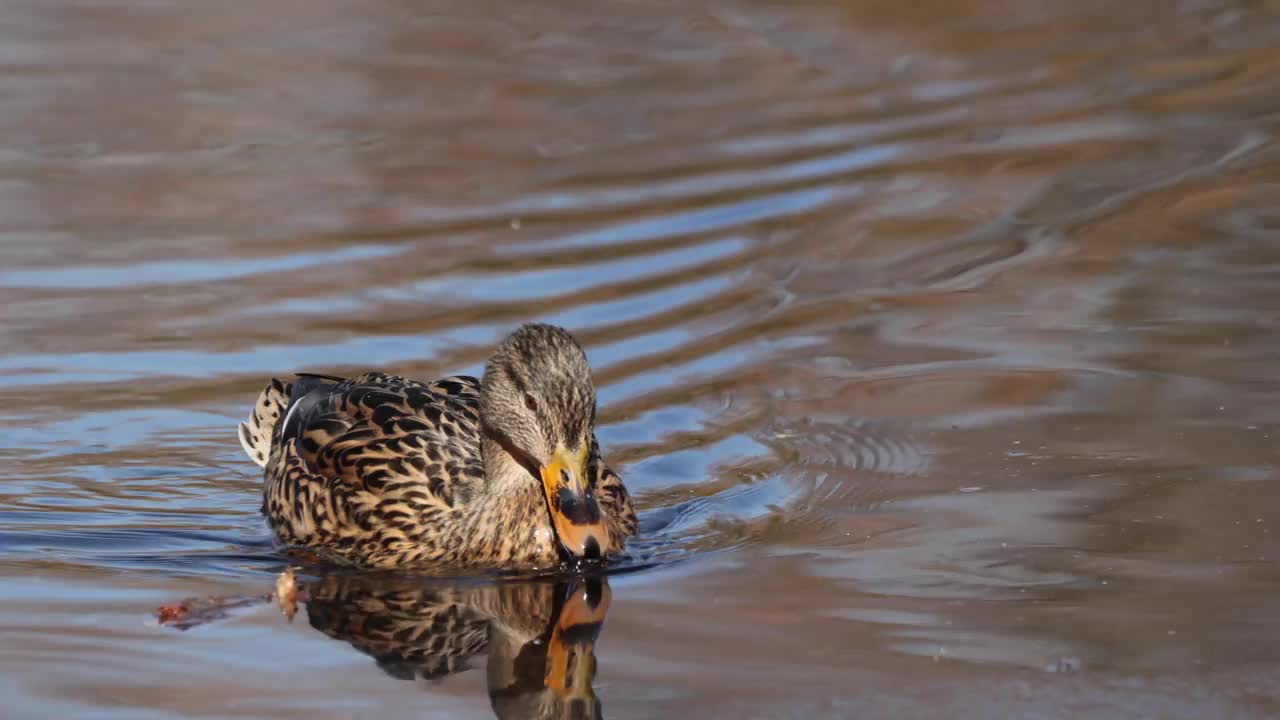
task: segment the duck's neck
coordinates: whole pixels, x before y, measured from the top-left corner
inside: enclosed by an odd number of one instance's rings
[[[460,542],[471,546],[476,556],[492,558],[496,564],[531,567],[552,565],[558,560],[554,537],[541,487],[523,466],[494,439],[486,435],[481,443],[486,475],[484,485],[462,510],[468,516],[459,524]]]

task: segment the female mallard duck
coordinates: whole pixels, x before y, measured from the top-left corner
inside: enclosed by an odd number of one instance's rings
[[[567,330],[550,325],[529,323],[506,338],[489,359],[482,379],[456,375],[427,384],[374,372],[349,379],[304,374],[291,384],[274,379],[260,395],[250,419],[240,425],[240,440],[249,456],[266,470],[263,511],[280,540],[357,566],[385,568],[432,565],[531,568],[552,566],[562,559],[597,559],[621,550],[624,540],[636,532],[637,519],[621,479],[602,462],[594,432],[596,409],[594,386],[584,352]]]

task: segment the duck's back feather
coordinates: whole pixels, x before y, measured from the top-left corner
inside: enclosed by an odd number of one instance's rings
[[[360,563],[374,556],[395,556],[394,548],[422,547],[421,539],[444,531],[437,518],[475,495],[484,481],[478,414],[478,379],[461,375],[426,384],[377,372],[345,380],[326,376],[302,376],[289,385],[275,379],[263,392],[252,416],[241,428],[242,442],[255,460],[263,453],[261,437],[269,437],[263,510],[281,539],[290,544],[325,547]],[[382,547],[368,547],[374,537]]]

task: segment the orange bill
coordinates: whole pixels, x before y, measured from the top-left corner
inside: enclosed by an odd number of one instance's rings
[[[564,550],[575,558],[593,559],[602,557],[609,549],[607,532],[603,524],[600,508],[587,482],[586,473],[587,448],[585,443],[577,452],[570,452],[562,446],[558,447],[550,463],[539,468],[556,536]]]

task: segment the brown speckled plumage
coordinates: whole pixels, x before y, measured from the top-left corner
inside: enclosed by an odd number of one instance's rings
[[[586,446],[582,485],[598,511],[604,553],[616,552],[636,529],[636,518],[622,480],[602,462],[594,433],[595,399],[584,355],[568,333],[552,326],[528,325],[509,337],[491,359],[484,380],[461,375],[425,383],[373,372],[348,379],[304,374],[291,384],[274,379],[261,394],[250,418],[240,426],[241,442],[251,458],[266,469],[263,511],[280,540],[353,565],[382,568],[430,565],[524,568],[547,567],[558,563],[562,553],[548,504],[557,505],[557,495],[544,495],[537,466],[550,464],[552,450]]]

